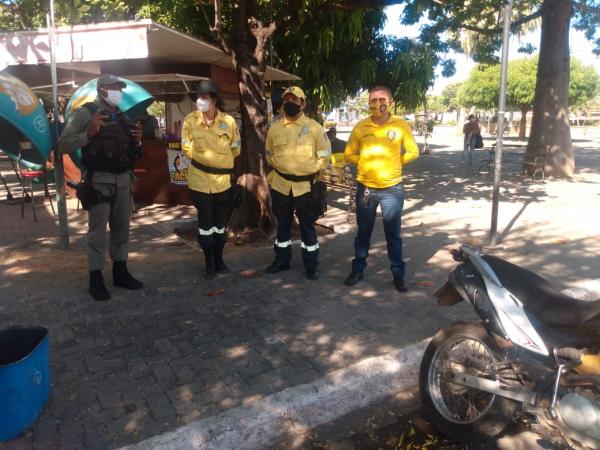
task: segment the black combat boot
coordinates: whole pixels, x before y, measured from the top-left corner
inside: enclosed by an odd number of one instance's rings
[[[110,299],[111,296],[104,283],[102,273],[99,269],[94,271],[90,271],[89,284],[89,292],[93,298],[97,301],[104,301]]]
[[[202,248],[204,253],[205,259],[205,267],[204,278],[208,280],[215,278],[217,273],[215,265],[215,247],[211,246],[203,246]]]
[[[127,261],[113,261],[113,284],[116,286],[125,288],[131,290],[137,290],[143,288],[143,283],[133,277],[129,272],[127,268]]]
[[[217,273],[222,274],[226,274],[230,273],[230,270],[225,263],[223,259],[223,252],[225,244],[226,243],[219,244],[214,247],[215,251],[214,257],[215,259],[215,268]]]

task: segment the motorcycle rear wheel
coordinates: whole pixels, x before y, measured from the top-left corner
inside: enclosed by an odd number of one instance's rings
[[[511,422],[514,413],[518,405],[514,401],[472,388],[457,385],[446,379],[451,372],[459,372],[495,380],[499,366],[505,357],[483,326],[474,323],[460,322],[439,331],[434,337],[425,351],[421,364],[419,378],[420,395],[424,412],[434,428],[448,437],[462,442],[489,441],[503,433]]]

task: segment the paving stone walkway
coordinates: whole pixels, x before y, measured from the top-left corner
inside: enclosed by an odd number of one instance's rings
[[[190,226],[191,209],[150,207],[138,211],[133,222],[130,258],[130,270],[145,283],[145,290],[132,292],[112,287],[109,271],[104,272],[114,299],[104,303],[93,302],[87,293],[87,272],[84,242],[86,215],[69,203],[71,246],[67,251],[58,248],[56,218],[40,210],[41,222],[34,223],[30,213],[21,220],[19,205],[0,200],[0,321],[1,326],[41,324],[51,329],[52,399],[34,426],[17,439],[0,445],[0,449],[108,449],[126,445],[255,400],[290,386],[307,383],[368,356],[383,354],[430,336],[447,323],[470,317],[471,311],[464,305],[443,310],[435,305],[432,294],[452,265],[447,251],[458,241],[484,242],[489,224],[489,198],[491,177],[476,177],[476,170],[462,165],[459,151],[442,145],[448,141],[442,137],[430,156],[423,157],[411,167],[406,181],[407,199],[403,234],[411,285],[409,294],[398,294],[391,283],[381,223],[374,233],[372,256],[365,281],[351,289],[342,284],[352,257],[353,229],[343,224],[346,197],[341,193],[332,195],[331,211],[322,223],[331,223],[338,232],[321,237],[321,279],[314,283],[303,278],[299,245],[294,246],[293,270],[275,275],[248,276],[248,271],[261,271],[273,259],[271,243],[227,247],[226,257],[233,273],[206,282],[201,276],[203,255],[195,246],[171,233],[175,227]],[[596,164],[599,147],[582,143],[582,170],[575,182],[528,183],[517,174],[507,174],[500,224],[504,244],[493,251],[541,272],[563,286],[580,279],[600,277],[597,235],[600,216],[585,205],[598,200],[600,177]]]

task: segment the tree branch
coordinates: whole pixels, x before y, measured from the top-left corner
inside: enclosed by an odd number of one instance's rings
[[[249,17],[248,22],[250,31],[257,41],[254,53],[254,55],[258,62],[262,65],[264,61],[265,50],[267,42],[271,38],[277,27],[275,21],[265,27],[262,21],[257,19],[256,17]]]
[[[312,10],[312,14],[316,16],[342,10],[348,11],[360,9],[375,8],[381,8],[393,5],[402,4],[406,0],[332,0],[325,3],[320,7]],[[282,31],[287,29],[295,23],[298,19],[298,12],[302,6],[302,0],[288,0],[286,8],[284,8],[279,16],[274,19],[278,30]],[[441,3],[446,0],[431,0],[434,2]]]
[[[222,31],[222,0],[213,0],[214,8],[215,11],[214,16],[214,25],[211,25],[210,21],[206,12],[203,5],[205,1],[199,0],[200,7],[211,32],[216,36],[216,40],[218,45],[226,54],[231,55],[232,51],[229,45],[227,40]]]
[[[588,13],[596,14],[600,14],[600,7],[592,6],[586,4],[581,2],[573,1],[573,6],[581,12]]]
[[[457,28],[475,32],[486,35],[493,35],[499,33],[503,31],[503,27],[487,28],[483,28],[463,24],[456,27]],[[540,7],[540,9],[531,14],[516,20],[511,23],[511,32],[515,31],[522,25],[538,18],[542,16],[542,11]]]
[[[218,35],[222,35],[222,0],[214,0],[215,17],[214,18],[214,29]]]

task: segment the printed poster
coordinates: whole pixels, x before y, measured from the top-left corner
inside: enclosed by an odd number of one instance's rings
[[[188,169],[191,161],[181,152],[180,142],[169,142],[167,150],[168,162],[168,171],[169,169],[171,183],[179,185],[187,185]]]

